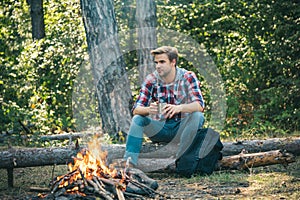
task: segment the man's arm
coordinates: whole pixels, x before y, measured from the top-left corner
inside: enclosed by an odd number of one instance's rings
[[[139,114],[138,115],[146,116],[150,114],[158,114],[158,104],[155,102],[152,103],[151,102],[149,107],[139,106],[138,106],[133,110],[133,114],[135,115]]]
[[[150,107],[137,106],[133,111],[134,116],[135,115],[139,115],[146,116],[150,114]]]
[[[196,101],[188,104],[173,105],[169,104],[168,104],[165,106],[164,111],[163,113],[166,118],[172,118],[174,115],[183,112],[181,113],[186,113],[199,112],[203,112],[204,109],[202,107],[199,102]]]
[[[199,112],[203,112],[203,110],[204,110],[200,104],[200,103],[195,101],[196,102],[194,102],[187,104],[182,104],[177,106],[181,107],[180,110],[181,108],[181,112],[186,113]]]
[[[167,104],[164,108],[163,114],[164,114],[166,118],[171,118],[176,114],[183,112],[184,113],[201,112],[204,110],[200,104],[201,103],[194,101],[196,102],[194,102],[187,104],[183,104],[177,105]],[[138,115],[146,116],[150,114],[157,114],[158,112],[158,107],[157,103],[151,103],[149,107],[138,106],[134,109],[133,114],[135,115],[139,114]]]

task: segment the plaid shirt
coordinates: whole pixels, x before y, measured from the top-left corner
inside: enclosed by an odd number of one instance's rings
[[[193,72],[185,70],[186,69],[176,67],[176,77],[174,83],[168,84],[164,83],[156,71],[148,75],[143,83],[137,100],[132,110],[133,110],[138,106],[142,106],[146,107],[150,105],[151,102],[160,102],[177,105],[191,103],[197,101],[204,109],[205,103],[204,105],[204,100],[200,88],[200,83],[196,76]],[[154,116],[154,119],[161,119],[163,116]],[[181,117],[185,117],[188,113],[181,113]]]

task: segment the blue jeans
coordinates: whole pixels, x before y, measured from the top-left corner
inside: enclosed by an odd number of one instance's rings
[[[135,115],[132,120],[128,134],[126,144],[126,148],[124,158],[125,159],[131,158],[131,164],[137,165],[138,161],[138,157],[142,146],[144,132],[153,142],[163,142],[167,143],[173,140],[179,140],[179,148],[177,151],[177,157],[186,150],[193,140],[198,130],[202,128],[205,120],[202,112],[193,112],[186,117],[182,119],[169,119],[164,121],[160,121],[154,120],[147,116]]]

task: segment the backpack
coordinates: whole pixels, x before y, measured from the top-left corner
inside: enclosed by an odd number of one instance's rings
[[[197,173],[201,175],[210,175],[215,170],[218,160],[222,160],[222,155],[221,150],[223,149],[223,145],[220,140],[220,136],[219,133],[210,128],[203,129],[199,129],[192,143],[180,157],[176,159],[175,163],[176,167],[176,172],[181,175],[187,177],[191,177],[192,174]]]

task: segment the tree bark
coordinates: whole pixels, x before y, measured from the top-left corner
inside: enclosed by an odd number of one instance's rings
[[[270,165],[277,164],[287,164],[293,162],[295,162],[295,158],[292,154],[279,150],[274,150],[272,151],[263,152],[248,154],[244,154],[242,153],[238,155],[224,157],[221,161],[219,161],[218,169],[228,169],[233,170],[231,169],[243,170],[255,167]]]
[[[28,0],[28,4],[30,5],[30,11],[32,27],[32,38],[35,39],[40,39],[45,37],[45,26],[44,21],[43,4],[43,0]]]
[[[236,155],[242,152],[243,151],[246,153],[253,153],[269,151],[279,149],[283,149],[295,155],[300,155],[300,137],[291,137],[287,138],[273,138],[262,140],[249,140],[233,142],[224,142],[224,147],[222,151],[223,155]]]
[[[58,164],[56,165],[66,164],[70,162],[72,162],[72,157],[76,156],[78,149],[62,148],[21,148],[23,149],[17,148],[10,148],[10,149],[3,151],[0,152],[0,168],[18,168],[27,167],[44,166]]]
[[[125,68],[125,66],[119,46],[119,42],[117,34],[117,25],[112,0],[107,0],[95,1],[81,0],[81,9],[83,14],[83,18],[88,46],[88,50],[93,71],[95,83],[97,90],[98,107],[102,124],[103,133],[108,133],[113,136],[117,133],[122,132],[127,132],[129,128],[131,116],[130,114],[129,103],[131,99],[131,91]]]
[[[139,67],[139,79],[140,85],[148,74],[154,71],[155,67],[152,56],[149,51],[157,47],[156,28],[157,26],[156,7],[154,0],[136,0],[136,18],[138,30],[138,43],[139,47],[137,51]]]
[[[39,138],[43,141],[56,140],[67,140],[67,139],[72,141],[72,140],[80,138],[91,137],[95,135],[97,135],[97,133],[93,133],[89,132],[88,133],[80,132],[77,132],[73,133],[66,133],[50,135],[43,135]]]

